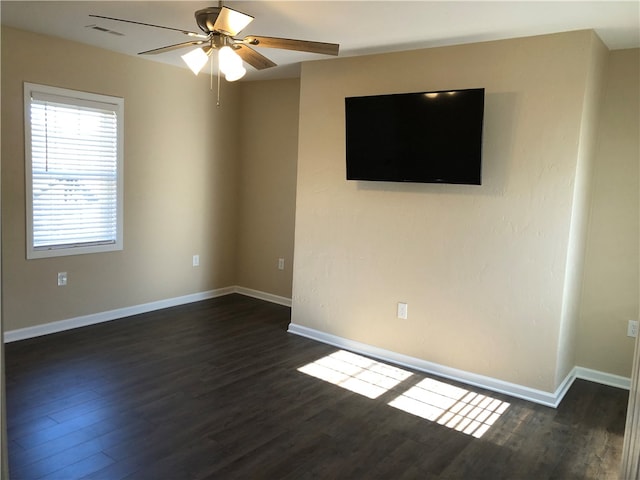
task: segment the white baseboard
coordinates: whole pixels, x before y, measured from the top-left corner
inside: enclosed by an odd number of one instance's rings
[[[105,322],[162,309],[213,298],[234,293],[234,287],[227,287],[219,289],[162,300],[143,304],[130,307],[126,307],[48,323],[4,332],[4,342],[7,343],[59,332]]]
[[[630,390],[631,381],[630,378],[581,367],[575,367],[575,378],[582,379],[597,383],[627,390]]]
[[[48,323],[4,332],[4,342],[8,343],[54,333],[119,319],[135,315],[200,301],[235,293],[290,307],[291,299],[259,291],[237,286],[233,286],[152,302],[144,304],[107,311]]]
[[[291,323],[288,328],[288,332],[381,360],[410,368],[488,390],[505,394],[550,407],[556,408],[576,378],[582,378],[596,382],[624,388],[625,380],[629,385],[629,379],[591,370],[576,367],[567,376],[555,392],[548,392],[457,369],[390,351],[359,342],[318,331],[307,327]],[[609,383],[614,381],[618,383]]]
[[[264,292],[243,287],[237,286],[234,289],[235,293],[241,294],[247,296],[263,300],[273,303],[289,307],[293,306],[291,298],[288,298]]]

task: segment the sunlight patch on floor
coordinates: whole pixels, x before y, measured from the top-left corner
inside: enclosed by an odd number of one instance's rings
[[[341,387],[369,398],[375,399],[411,376],[413,373],[346,351],[341,350],[301,367],[298,371]]]
[[[477,393],[432,379],[425,379],[389,403],[389,405],[409,413],[472,436],[479,439],[497,420],[506,411],[510,404],[491,397]]]

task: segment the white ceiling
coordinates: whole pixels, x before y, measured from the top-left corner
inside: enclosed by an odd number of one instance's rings
[[[640,1],[439,1],[281,1],[261,0],[256,1],[225,1],[224,5],[254,16],[255,20],[238,36],[242,37],[250,34],[339,43],[341,57],[483,41],[593,28],[610,49],[640,48]],[[179,1],[136,2],[130,1],[43,1],[12,1],[2,0],[0,22],[5,25],[72,40],[131,55],[147,50],[188,40],[185,36],[177,32],[113,21],[91,18],[89,14],[108,16],[199,32],[193,16],[195,10],[218,5],[216,0],[207,2]],[[277,63],[278,67],[260,71],[247,67],[247,80],[278,78],[298,76],[300,61],[328,58],[322,55],[263,48],[258,50]],[[150,60],[183,66],[180,56],[185,50],[144,57]],[[97,31],[86,27],[93,24],[124,34],[120,36]]]

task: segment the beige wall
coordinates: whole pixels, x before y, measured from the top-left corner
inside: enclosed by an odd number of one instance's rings
[[[638,205],[639,201],[640,115],[640,49],[612,51],[609,57],[605,94],[596,149],[592,190],[592,196],[583,291],[580,309],[580,323],[577,346],[577,363],[581,366],[625,376],[630,376],[634,339],[626,337],[628,320],[638,319],[639,259],[638,253],[639,235]]]
[[[237,285],[291,299],[295,208],[295,190],[298,135],[299,79],[284,80],[242,83],[240,87],[241,113],[240,175],[241,175],[238,224]],[[280,271],[278,267],[278,258],[285,258],[285,269]]]
[[[223,107],[215,107],[215,91],[209,90],[209,76],[194,77],[190,71],[54,38],[2,27],[2,203],[3,321],[5,331],[226,287],[235,284],[237,193],[238,93],[234,84],[223,83]],[[22,85],[24,81],[125,97],[124,250],[120,252],[30,260],[25,260],[25,211],[23,109]],[[68,272],[69,284],[65,287],[56,287],[56,274],[59,270]],[[192,267],[192,254],[200,254],[200,268]]]
[[[295,250],[292,323],[450,367],[550,392],[556,390],[560,343],[569,348],[574,340],[561,338],[565,287],[574,289],[575,276],[566,274],[571,250],[570,233],[584,108],[588,106],[588,73],[599,50],[590,31],[309,63],[303,66],[301,84]],[[486,88],[483,186],[415,185],[345,181],[344,160],[344,96],[475,87]],[[409,320],[396,320],[396,302],[409,303]]]
[[[597,35],[591,35],[591,54],[584,72],[586,80],[578,146],[576,171],[574,183],[573,205],[570,220],[569,243],[563,295],[557,355],[556,386],[561,383],[576,365],[576,338],[579,320],[579,311],[583,279],[588,217],[591,194],[591,184],[598,124],[603,94],[605,72],[609,52]]]
[[[581,229],[588,170],[590,121],[597,106],[597,76],[605,56],[597,37],[584,32],[305,64],[302,79],[223,85],[223,106],[218,110],[206,76],[194,78],[190,72],[81,45],[2,28],[2,205],[4,330],[12,330],[237,284],[284,297],[291,296],[294,217],[298,201],[293,321],[298,324],[461,369],[550,391],[573,364],[629,376],[632,341],[625,336],[627,319],[638,318],[638,50],[611,52],[607,71],[605,100],[597,143],[580,321],[576,322],[576,289],[581,288]],[[22,85],[25,81],[125,96],[125,248],[123,252],[25,261],[25,243]],[[487,87],[483,187],[353,183],[344,180],[343,96],[477,86]],[[409,302],[409,321],[395,319],[396,301]],[[69,287],[55,285],[56,271],[69,271]],[[191,268],[191,255],[201,255],[201,268]],[[277,270],[278,257],[286,258],[285,272]],[[296,159],[300,157],[296,199]]]

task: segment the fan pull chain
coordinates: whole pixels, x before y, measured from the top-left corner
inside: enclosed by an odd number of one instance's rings
[[[220,105],[220,83],[221,85],[220,76],[220,63],[218,60],[217,84],[217,101],[216,105],[219,109]],[[211,77],[211,81],[213,81],[213,74]],[[213,62],[212,64],[212,71],[213,69]]]
[[[210,90],[213,91],[213,59],[211,54],[209,58],[210,68]]]

